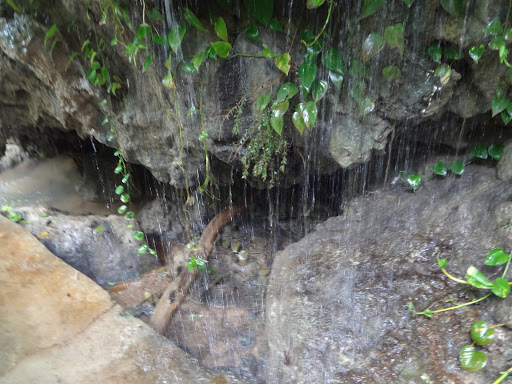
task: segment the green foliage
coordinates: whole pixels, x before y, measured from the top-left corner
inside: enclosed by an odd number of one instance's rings
[[[190,260],[187,265],[188,271],[192,271],[196,269],[199,271],[205,271],[208,261],[201,258],[192,256]]]
[[[372,33],[364,40],[362,47],[362,51],[363,63],[365,63],[377,54],[381,50],[383,49],[386,43],[384,39],[380,34],[376,33]]]
[[[23,219],[21,215],[14,211],[14,209],[10,206],[5,205],[1,207],[0,212],[5,212],[8,219],[16,223],[22,220]]]
[[[415,191],[419,188],[421,181],[421,176],[418,174],[409,173],[408,175],[406,171],[400,171],[401,174],[405,174],[406,178],[404,180],[401,176],[400,179],[404,182],[405,182]]]
[[[459,361],[462,368],[470,372],[475,372],[485,367],[487,363],[487,357],[485,353],[481,351],[477,351],[475,347],[470,345],[467,345],[460,350],[459,357]]]
[[[192,11],[191,12],[188,8],[184,8],[184,17],[187,22],[190,25],[200,31],[202,31],[206,32],[207,30],[201,23]]]
[[[274,0],[260,0],[256,1],[252,0],[243,0],[244,5],[247,11],[250,15],[264,26],[267,27],[269,24],[272,17],[274,5]]]
[[[384,35],[384,39],[388,45],[392,48],[397,48],[401,56],[403,55],[404,49],[403,25],[403,24],[399,23],[393,26],[388,26],[385,30]]]
[[[255,41],[259,40],[259,33],[258,28],[256,24],[251,24],[250,26],[245,29],[245,32],[246,36],[252,40],[256,40]]]
[[[286,52],[282,54],[275,57],[275,65],[286,75],[288,75],[289,69],[290,71],[291,59],[290,54]]]
[[[458,17],[464,13],[464,5],[462,0],[440,0],[441,5],[444,10],[452,16],[454,17]]]
[[[365,18],[371,15],[381,8],[386,4],[387,0],[364,0],[361,13],[360,18],[361,19]]]
[[[401,76],[401,72],[399,68],[393,65],[392,66],[384,67],[382,71],[383,76],[388,80],[394,80],[400,77]]]

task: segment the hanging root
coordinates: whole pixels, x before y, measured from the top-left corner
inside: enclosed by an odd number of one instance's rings
[[[173,316],[184,301],[192,284],[200,272],[196,270],[190,272],[187,268],[183,268],[179,275],[168,285],[158,303],[150,320],[149,324],[159,333],[163,334]],[[240,204],[228,209],[226,209],[217,214],[210,222],[201,236],[198,243],[199,251],[197,251],[203,260],[207,260],[212,250],[215,239],[217,235],[232,219],[246,208],[246,204]]]

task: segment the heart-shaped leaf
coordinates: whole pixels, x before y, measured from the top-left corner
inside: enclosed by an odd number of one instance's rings
[[[428,53],[430,57],[431,57],[433,61],[438,63],[441,61],[442,55],[442,50],[439,44],[433,44],[428,47]]]
[[[343,76],[344,72],[345,63],[339,51],[335,49],[328,49],[322,57],[322,64],[331,71],[340,72]]]
[[[361,102],[360,109],[360,114],[361,116],[365,116],[366,114],[370,113],[374,110],[375,106],[375,104],[371,99],[367,98]]]
[[[247,37],[253,40],[257,41],[259,38],[259,33],[258,28],[256,24],[253,24],[251,25],[245,29],[245,33]]]
[[[504,252],[503,248],[495,248],[489,252],[484,263],[486,265],[494,266],[496,265],[500,265],[506,263],[510,259],[510,255]]]
[[[271,30],[279,32],[282,32],[282,27],[278,20],[276,18],[272,18],[270,21],[268,26]]]
[[[298,89],[297,88],[293,83],[289,82],[287,82],[282,85],[278,91],[276,97],[274,104],[280,103],[280,102],[291,99],[294,96],[298,93]]]
[[[289,70],[290,68],[291,58],[289,53],[284,53],[275,57],[275,64],[281,71],[287,75],[288,75]]]
[[[400,54],[403,55],[404,47],[403,24],[399,23],[393,26],[388,26],[385,30],[384,34],[384,38],[387,44],[392,48],[397,48]]]
[[[490,289],[492,288],[492,284],[483,273],[473,266],[470,266],[467,271],[466,278],[469,284],[477,288]]]
[[[228,37],[226,25],[224,20],[222,17],[218,17],[214,24],[215,31],[218,37],[227,42],[228,42]]]
[[[172,75],[173,74],[169,73],[167,75],[166,74],[162,80],[163,85],[168,88],[175,88],[175,86]]]
[[[488,155],[486,148],[481,144],[479,144],[475,146],[475,147],[471,152],[472,156],[483,159],[487,159]]]
[[[230,43],[223,41],[218,41],[216,42],[212,42],[211,45],[219,57],[226,58],[229,54],[232,47]]]
[[[286,100],[278,103],[274,103],[271,110],[270,123],[273,129],[280,135],[281,135],[283,127],[283,117],[289,107],[289,102],[290,101]]]
[[[329,79],[332,81],[336,88],[340,88],[344,78],[343,74],[339,72],[333,71],[329,71]]]
[[[494,329],[489,327],[487,323],[483,321],[476,321],[471,327],[471,336],[476,345],[480,345],[481,346],[486,345],[492,342],[495,338]]]
[[[459,357],[459,361],[462,368],[470,372],[474,372],[478,371],[483,368],[484,368],[487,362],[487,357],[485,353],[481,351],[477,351],[474,346],[468,345],[460,349]]]
[[[488,151],[489,154],[494,160],[499,161],[501,160],[503,154],[504,146],[503,144],[495,144],[497,145],[493,145],[489,146]],[[507,110],[508,112],[508,107]]]
[[[271,94],[262,94],[258,96],[256,103],[258,111],[261,115],[263,113],[270,100],[271,96]]]
[[[492,283],[492,287],[491,290],[495,295],[499,297],[504,298],[508,296],[511,288],[508,281],[503,278],[499,277]]]
[[[448,82],[451,76],[451,67],[445,64],[440,66],[434,71],[434,75],[439,77],[442,85],[446,85]]]
[[[492,102],[492,117],[493,117],[500,113],[508,107],[509,107],[510,101],[510,100],[502,96],[497,94],[493,99]]]
[[[138,231],[134,233],[133,238],[139,241],[145,240],[144,239],[144,233],[140,231]]]
[[[323,98],[327,92],[328,88],[328,84],[326,81],[317,79],[313,82],[312,87],[312,95],[314,102],[317,102]]]
[[[393,80],[400,77],[401,76],[401,72],[399,68],[393,65],[392,66],[388,66],[383,68],[382,73],[384,77],[388,80]]]
[[[301,103],[297,105],[297,110],[300,114],[301,115],[304,122],[304,123],[311,131],[316,122],[318,112],[316,104],[312,101],[308,101],[308,102]]]
[[[302,135],[304,130],[306,126],[302,116],[300,112],[296,111],[295,111],[292,116],[292,121],[294,125],[301,135]]]
[[[484,51],[484,47],[485,46],[481,45],[478,47],[475,46],[470,48],[469,53],[470,56],[477,64]]]
[[[264,49],[263,48],[262,54],[264,57],[269,58],[277,56],[266,44],[262,44]]]
[[[503,37],[499,36],[496,36],[492,38],[488,45],[488,47],[492,50],[499,50],[506,46],[506,42]]]
[[[441,0],[440,3],[444,10],[449,14],[454,17],[458,17],[464,13],[464,6],[462,0]]]
[[[173,51],[177,54],[179,47],[186,32],[186,26],[176,26],[172,28],[171,28],[168,34],[168,42]]]
[[[464,163],[460,160],[455,161],[457,162],[450,162],[449,165],[449,169],[454,173],[458,175],[460,175],[463,173],[464,169]]]
[[[326,0],[307,0],[307,8],[309,9],[313,9],[318,7],[322,5],[325,1]]]
[[[137,41],[140,43],[145,37],[146,36],[151,34],[151,26],[145,23],[140,25],[137,31],[136,36]]]
[[[502,118],[503,123],[506,125],[512,120],[512,116],[505,110],[500,115]]]
[[[370,33],[363,43],[362,48],[363,63],[365,63],[379,52],[385,45],[385,41],[383,37],[377,33]]]
[[[408,183],[413,189],[415,191],[418,189],[421,182],[421,176],[418,174],[409,174],[407,177],[407,181]]]
[[[201,31],[208,31],[203,26],[194,13],[187,8],[184,8],[184,17],[187,22],[193,27]]]
[[[447,173],[447,169],[443,162],[439,162],[434,166],[432,167],[433,171],[438,175],[445,176]]]
[[[381,8],[387,1],[388,0],[364,0],[360,18],[361,19],[365,18],[371,15]]]
[[[322,39],[316,42],[316,43],[306,47],[306,52],[303,57],[303,63],[314,64],[315,64],[317,56],[321,52],[322,48],[321,44],[318,42]]]
[[[182,70],[185,72],[190,74],[194,74],[197,73],[197,70],[194,65],[193,62],[188,62],[184,64],[183,63]]]
[[[501,34],[503,31],[503,29],[499,20],[497,19],[496,19],[492,21],[483,29],[483,32],[486,34],[495,34],[493,35]]]
[[[303,97],[306,97],[316,76],[317,72],[317,65],[313,64],[303,63],[300,67],[298,73],[300,84],[304,91],[303,93]]]

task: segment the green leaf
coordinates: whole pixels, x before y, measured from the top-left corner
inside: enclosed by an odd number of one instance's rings
[[[434,73],[434,75],[439,77],[442,85],[446,85],[448,82],[451,76],[451,67],[445,64],[441,65],[442,66],[437,67]]]
[[[322,55],[322,64],[327,68],[332,71],[334,71],[344,75],[345,67],[345,63],[339,51],[335,49],[329,49]]]
[[[393,26],[388,26],[385,30],[384,35],[384,39],[388,45],[392,48],[397,48],[401,56],[403,55],[404,47],[403,24],[399,23]]]
[[[312,92],[313,102],[317,102],[323,98],[327,92],[328,88],[328,84],[326,81],[317,79],[313,82],[312,87]]]
[[[423,313],[423,315],[429,318],[433,318],[432,317],[434,313],[430,310],[426,309]]]
[[[128,211],[127,213],[126,211],[125,218],[128,219],[133,219],[135,217],[135,213],[132,211]]]
[[[168,34],[168,42],[170,46],[175,53],[177,53],[180,46],[183,38],[186,32],[186,27],[185,25],[183,26],[175,26],[171,28]]]
[[[312,101],[301,103],[297,105],[297,109],[301,116],[304,123],[311,131],[315,124],[317,119],[318,111],[316,104]]]
[[[432,167],[433,171],[438,175],[445,176],[447,173],[447,169],[443,162],[439,162],[434,166]]]
[[[116,187],[115,192],[115,193],[119,195],[123,193],[124,191],[124,186],[122,185],[120,185]]]
[[[364,40],[362,47],[362,51],[363,63],[365,63],[378,53],[384,47],[386,43],[384,39],[380,34],[376,33],[372,33]]]
[[[208,58],[215,60],[217,60],[217,54],[212,46],[211,45],[207,47],[205,51]]]
[[[447,259],[440,259],[439,258],[438,263],[439,268],[443,268],[447,266],[448,262],[447,263]]]
[[[128,203],[130,200],[130,195],[127,193],[125,193],[120,196],[120,200],[124,203]]]
[[[284,53],[280,55],[275,57],[275,65],[287,76],[290,68],[291,58],[289,53]]]
[[[326,0],[307,0],[307,8],[309,9],[313,9],[318,7],[322,5],[325,1]]]
[[[124,175],[122,179],[122,183],[126,184],[130,177],[130,173],[129,175],[128,173]]]
[[[50,28],[46,34],[44,41],[44,45],[46,45],[47,40],[51,39],[55,34],[57,30],[57,28],[56,24],[53,24]]]
[[[387,1],[388,0],[364,0],[364,2],[362,8],[360,19],[366,18],[367,17],[371,15],[381,8]]]
[[[247,37],[251,39],[256,41],[259,40],[259,33],[258,28],[256,24],[253,24],[251,25],[245,29],[245,33]]]
[[[140,231],[137,231],[133,236],[134,239],[140,241],[144,240],[144,233]]]
[[[206,32],[207,30],[201,23],[192,11],[191,12],[188,8],[184,8],[184,17],[187,22],[193,27],[200,31]]]
[[[464,8],[463,1],[461,0],[441,0],[440,3],[444,10],[449,14],[454,17],[458,17],[464,13]]]
[[[167,43],[167,39],[156,34],[152,34],[152,40],[155,44],[162,45],[166,45]]]
[[[218,41],[216,42],[212,42],[211,45],[219,57],[226,58],[229,54],[232,47],[230,43],[222,41]]]
[[[511,288],[508,281],[503,278],[499,277],[492,283],[492,286],[491,291],[497,296],[501,298],[504,298],[508,296]]]
[[[287,82],[282,85],[278,91],[276,97],[274,104],[280,103],[280,102],[291,99],[293,97],[298,93],[298,89],[297,88],[293,83],[289,82]]]
[[[143,24],[141,24],[138,29],[136,35],[136,39],[139,43],[140,42],[148,35],[150,35],[152,30],[150,25],[149,25],[145,23]]]
[[[306,45],[307,45],[311,44],[314,40],[315,39],[315,35],[308,29],[304,29],[306,30],[301,30],[300,34],[301,38],[301,42],[302,42]]]
[[[409,7],[411,6],[414,1],[415,0],[403,0],[404,3]]]
[[[464,164],[461,160],[457,160],[454,164],[454,162],[450,162],[449,165],[449,169],[454,173],[458,175],[460,175],[463,173],[464,169]]]
[[[459,361],[463,369],[470,372],[476,372],[485,367],[487,361],[487,357],[485,353],[481,351],[477,351],[474,346],[468,345],[463,347],[460,351],[459,356]]]
[[[182,70],[185,72],[190,74],[194,74],[197,73],[197,70],[194,65],[193,62],[188,62],[184,64],[183,63]]]
[[[123,206],[119,207],[118,212],[119,214],[123,214],[127,212],[128,208],[126,205],[121,205]]]
[[[361,116],[365,116],[366,114],[370,113],[374,110],[375,106],[375,104],[371,99],[367,98],[366,98],[361,102],[360,109],[360,114]]]
[[[484,45],[481,45],[478,47],[473,46],[475,47],[470,48],[469,53],[470,56],[477,64],[484,51]]]
[[[191,106],[193,107],[190,107],[186,114],[186,116],[190,116],[194,115],[196,110],[195,107],[196,106]]]
[[[390,66],[383,68],[382,73],[384,77],[388,80],[393,80],[400,77],[401,76],[401,72],[399,68],[393,65],[391,66]]]
[[[163,85],[168,88],[175,88],[175,86],[173,78],[171,73],[169,72],[167,75],[166,74],[162,80]]]
[[[302,135],[304,130],[306,126],[302,116],[300,112],[299,111],[295,111],[292,116],[292,121],[294,125],[301,135]],[[298,105],[297,108],[298,109],[299,109]]]
[[[499,20],[497,19],[496,19],[492,21],[483,29],[483,32],[486,34],[491,34],[495,35],[500,34],[503,32],[503,29]]]
[[[500,36],[496,36],[492,38],[488,45],[491,50],[500,50],[501,48],[506,46],[506,43],[504,39]]]
[[[277,56],[266,44],[262,44],[263,48],[262,55],[267,58],[269,58]]]
[[[149,19],[153,22],[158,21],[163,21],[163,17],[161,13],[155,8],[151,8],[148,12]]]
[[[510,100],[502,96],[497,94],[493,99],[492,102],[492,117],[493,117],[500,113],[504,110],[509,107],[510,103]]]
[[[415,191],[418,189],[421,182],[421,176],[418,174],[410,174],[408,175],[407,176],[407,182],[413,189]]]
[[[228,42],[228,38],[227,29],[224,19],[222,17],[218,17],[214,24],[215,31],[218,37],[227,42]]]
[[[504,252],[503,248],[495,248],[489,252],[484,263],[486,265],[494,266],[496,265],[500,265],[506,263],[510,259],[510,255]]]
[[[153,58],[153,55],[148,55],[144,63],[142,71],[143,73],[147,70],[151,63]]]
[[[462,52],[457,46],[450,44],[444,48],[444,53],[449,60],[459,60],[463,58],[463,56]]]
[[[193,56],[193,60],[192,61],[193,65],[197,72],[199,69],[204,59],[205,55],[205,51],[200,51],[202,52],[197,55]]]
[[[486,345],[492,342],[495,338],[494,329],[489,327],[487,323],[483,321],[476,321],[471,327],[471,335],[472,339],[476,345],[480,345],[481,346]]]
[[[334,71],[329,71],[329,79],[332,81],[336,88],[340,89],[344,77],[342,73]]]
[[[475,157],[483,159],[487,159],[488,155],[486,148],[481,144],[477,144],[473,150],[471,150],[471,155]]]
[[[300,67],[298,72],[298,76],[300,81],[300,85],[303,89],[303,96],[306,97],[310,90],[312,84],[315,79],[317,72],[317,65],[313,64],[303,63]]]
[[[320,41],[319,39],[316,43],[306,47],[306,51],[303,57],[303,64],[316,64],[316,59],[318,55],[321,52],[322,48],[322,44],[321,46]]]
[[[102,232],[104,229],[102,225],[98,225],[97,227],[93,229],[93,233],[96,234]]]
[[[441,61],[442,55],[442,50],[439,44],[433,44],[428,47],[428,53],[429,55],[432,59],[433,60],[438,63]]]
[[[281,102],[275,102],[272,106],[270,119],[270,123],[273,129],[281,136],[283,125],[283,117],[289,107],[289,102],[290,101],[286,100]]]
[[[500,143],[501,144],[497,144],[489,146],[488,151],[489,154],[494,160],[499,161],[501,160],[503,154],[504,146],[504,145]]]
[[[282,32],[282,27],[281,25],[276,18],[272,18],[269,23],[269,27],[270,29],[278,32]]]
[[[263,113],[270,100],[271,96],[271,94],[260,94],[257,99],[256,103],[258,111],[261,115]]]
[[[10,5],[13,10],[20,14],[22,14],[22,12],[20,8],[15,4],[13,0],[7,0],[7,3]]]
[[[501,115],[503,123],[506,125],[512,120],[512,117],[506,110],[502,112]]]
[[[140,254],[147,252],[149,248],[147,244],[143,244],[138,250],[137,252]]]
[[[467,282],[476,288],[480,288],[489,289],[492,287],[492,283],[489,281],[485,275],[473,266],[470,266],[467,271],[466,278]]]
[[[268,26],[273,14],[274,2],[273,0],[244,0],[243,2],[246,9],[249,14],[255,19],[259,22],[266,27]]]

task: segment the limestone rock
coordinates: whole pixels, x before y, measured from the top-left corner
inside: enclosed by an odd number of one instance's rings
[[[499,179],[506,181],[512,181],[512,141],[506,144],[504,148],[503,153],[501,160],[497,163],[497,174]]]

